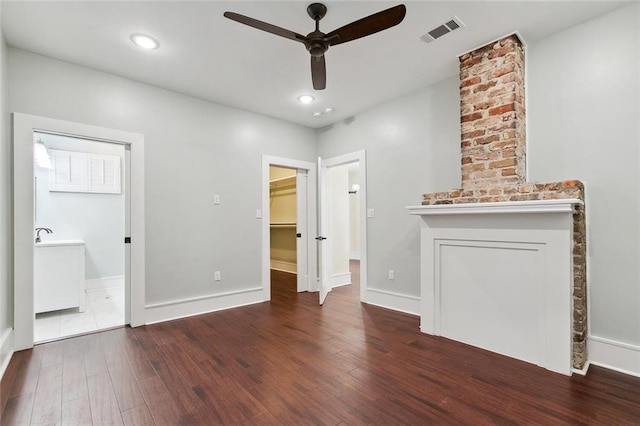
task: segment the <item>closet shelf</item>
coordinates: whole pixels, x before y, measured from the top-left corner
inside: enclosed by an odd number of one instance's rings
[[[284,222],[286,223],[271,223],[270,226],[272,228],[294,228],[296,227],[296,223]]]
[[[296,185],[296,175],[292,175],[294,176],[290,176],[276,179],[270,180],[270,187],[273,188],[281,188],[285,187],[294,186]]]

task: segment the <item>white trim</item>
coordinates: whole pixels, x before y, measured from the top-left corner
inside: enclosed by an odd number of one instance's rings
[[[583,201],[578,199],[555,199],[553,200],[538,200],[499,202],[476,203],[444,204],[412,206],[406,207],[411,215],[443,215],[466,214],[491,214],[520,213],[524,214],[537,213],[575,213],[575,205],[583,205]]]
[[[373,305],[413,315],[420,316],[420,297],[413,296],[389,291],[369,288],[366,293],[366,299],[362,302]]]
[[[85,280],[85,291],[88,292],[103,290],[109,288],[116,288],[123,287],[125,278],[123,275],[121,276],[105,277]]]
[[[583,376],[586,376],[588,372],[589,366],[590,368],[591,363],[588,359],[583,366],[583,367],[584,368],[580,369],[573,368],[572,371],[575,375],[576,374]]]
[[[332,289],[333,288],[351,284],[352,282],[351,278],[351,274],[352,273],[348,272],[346,273],[336,274],[332,275],[329,279],[329,283]]]
[[[270,250],[270,198],[269,169],[270,165],[293,168],[307,171],[307,211],[308,215],[307,226],[307,235],[316,237],[316,168],[315,163],[279,157],[262,155],[262,194],[261,211],[262,229],[262,300],[271,300],[271,286],[270,271],[271,267]],[[309,273],[309,291],[317,291],[317,247],[315,238],[307,238],[307,256],[308,260],[307,269]]]
[[[590,363],[592,364],[637,377],[640,377],[640,346],[625,343],[592,335],[588,335],[588,354]]]
[[[360,260],[360,252],[358,251],[354,251],[350,252],[350,260]]]
[[[11,359],[14,352],[14,336],[13,329],[7,327],[3,332],[0,338],[0,378],[1,380]]]
[[[33,295],[33,260],[34,256],[33,231],[34,222],[33,149],[33,131],[50,133],[86,139],[120,144],[130,148],[131,162],[131,205],[128,213],[131,223],[130,263],[131,267],[131,326],[144,325],[145,275],[145,234],[144,197],[144,135],[20,113],[13,113],[13,153],[14,211],[14,333],[15,351],[33,347],[34,300]]]
[[[271,259],[271,264],[270,269],[288,273],[297,274],[297,263],[277,260]]]
[[[253,288],[216,294],[183,299],[146,305],[145,311],[146,324],[150,324],[179,319],[242,306],[264,302],[262,286]]]

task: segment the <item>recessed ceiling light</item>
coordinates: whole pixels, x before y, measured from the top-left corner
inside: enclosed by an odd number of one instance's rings
[[[299,102],[303,104],[309,104],[315,100],[315,99],[313,96],[309,95],[301,95],[297,97],[298,102]]]
[[[330,107],[326,107],[328,108],[325,108],[324,112],[325,114],[329,114],[333,112],[334,110],[334,108]]]
[[[316,118],[320,118],[322,115],[322,113],[320,112],[315,112],[311,115]]]
[[[139,47],[144,49],[149,50],[157,49],[159,46],[159,42],[153,38],[147,35],[141,34],[131,34],[131,41]]]

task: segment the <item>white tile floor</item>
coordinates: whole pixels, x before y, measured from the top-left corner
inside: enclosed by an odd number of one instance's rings
[[[77,308],[36,314],[34,329],[34,342],[38,343],[89,332],[124,325],[124,286],[90,291],[85,294],[86,300],[86,312],[79,313]]]

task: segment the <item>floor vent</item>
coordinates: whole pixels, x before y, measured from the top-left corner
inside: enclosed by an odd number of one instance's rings
[[[437,27],[433,29],[426,34],[423,35],[419,38],[424,42],[429,43],[453,31],[465,26],[462,22],[458,17],[454,16],[452,19]]]

